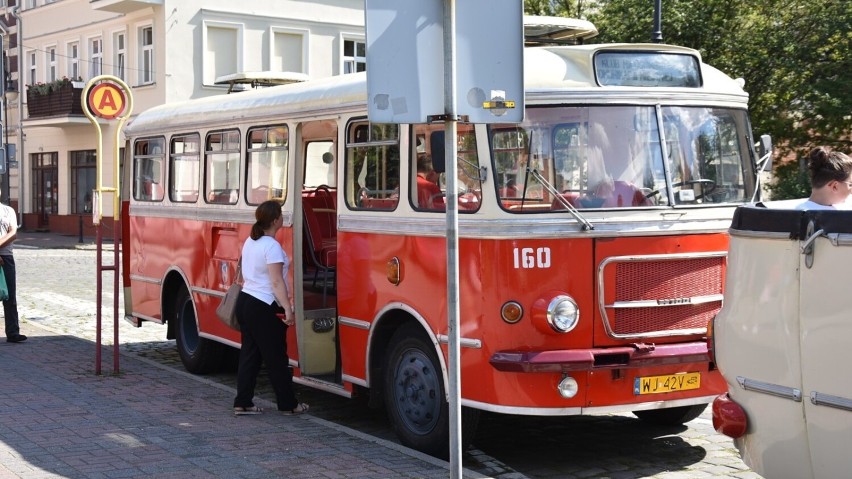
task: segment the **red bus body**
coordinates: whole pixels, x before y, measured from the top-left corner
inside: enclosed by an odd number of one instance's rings
[[[594,46],[546,48],[527,58],[527,118],[523,125],[460,125],[459,155],[467,162],[466,191],[459,194],[459,278],[461,357],[461,400],[465,410],[534,415],[567,415],[627,411],[659,423],[682,423],[698,415],[726,386],[706,350],[706,324],[721,307],[730,218],[735,207],[751,199],[757,184],[746,111],[747,96],[734,81],[700,62],[697,51],[661,45]],[[227,347],[239,347],[240,335],[217,320],[214,311],[234,277],[236,264],[259,202],[270,197],[281,200],[286,224],[277,237],[294,264],[290,271],[300,321],[286,339],[296,381],[349,397],[364,388],[388,406],[390,418],[405,444],[438,455],[446,445],[447,300],[445,217],[442,210],[425,210],[417,204],[415,157],[438,150],[437,125],[371,125],[366,117],[366,83],[363,74],[342,77],[157,107],[141,115],[126,128],[133,174],[125,238],[127,319],[140,326],[145,320],[167,324],[188,370],[201,373],[219,368]],[[703,80],[698,87],[600,86],[591,67],[600,52],[639,52],[695,58]],[[601,175],[612,196],[598,200],[592,183]],[[552,73],[557,65],[569,65],[573,79]],[[631,154],[622,159],[605,152],[611,145]],[[396,405],[417,400],[408,410]]]

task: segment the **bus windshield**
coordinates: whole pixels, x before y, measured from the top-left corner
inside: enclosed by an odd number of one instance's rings
[[[552,106],[527,109],[525,121],[519,125],[493,125],[488,130],[500,205],[509,212],[518,213],[564,210],[566,201],[578,209],[647,207],[743,203],[751,198],[755,183],[749,155],[747,114],[744,110],[704,107],[666,106]],[[553,198],[552,190],[558,191],[563,198]]]

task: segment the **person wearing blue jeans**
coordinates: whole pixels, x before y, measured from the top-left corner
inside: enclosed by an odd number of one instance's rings
[[[16,276],[14,256],[12,250],[17,232],[17,219],[14,209],[0,202],[0,262],[8,290],[8,298],[3,301],[6,341],[12,343],[20,343],[26,341],[27,336],[20,334],[19,321],[16,297]]]

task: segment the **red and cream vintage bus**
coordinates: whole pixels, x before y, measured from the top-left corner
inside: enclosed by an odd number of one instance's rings
[[[525,50],[526,109],[523,124],[459,124],[458,129],[459,272],[462,417],[466,434],[472,432],[479,411],[524,415],[558,416],[627,411],[654,423],[682,423],[698,416],[727,386],[707,354],[706,325],[722,305],[729,225],[735,207],[751,200],[756,189],[756,156],[742,83],[703,63],[697,50],[659,44],[536,46]],[[374,405],[383,403],[403,443],[433,454],[445,453],[448,443],[446,258],[442,124],[376,124],[368,121],[366,74],[355,74],[159,106],[139,115],[125,130],[132,173],[125,243],[127,318],[138,325],[145,321],[166,324],[187,370],[199,374],[215,370],[241,339],[213,314],[231,281],[257,205],[270,198],[282,202],[286,222],[277,237],[291,259],[299,322],[287,337],[296,382],[344,396],[369,393]],[[426,156],[437,174],[437,194],[418,196],[417,161]]]

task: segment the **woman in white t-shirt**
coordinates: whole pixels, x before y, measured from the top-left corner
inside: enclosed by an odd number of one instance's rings
[[[295,323],[295,315],[288,291],[287,279],[290,260],[275,237],[276,233],[284,225],[280,202],[269,200],[258,206],[255,213],[256,221],[252,227],[250,236],[243,245],[241,260],[243,286],[236,305],[236,314],[241,330],[241,344],[237,383],[237,395],[234,401],[234,411],[235,415],[258,414],[263,411],[253,403],[256,381],[262,362],[266,364],[270,381],[277,398],[277,409],[291,414],[300,414],[308,411],[309,405],[298,402],[292,387],[292,375],[287,354],[286,334],[288,327]]]
[[[791,207],[800,210],[843,210],[852,209],[849,199],[852,188],[852,159],[843,153],[835,151],[829,152],[825,147],[817,147],[808,154],[808,167],[812,190],[810,197],[802,200]]]

